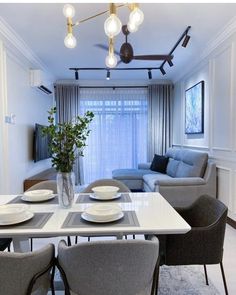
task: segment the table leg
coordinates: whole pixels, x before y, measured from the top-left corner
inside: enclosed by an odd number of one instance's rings
[[[13,240],[13,244],[14,252],[29,252],[31,251],[30,248],[29,238],[27,237],[15,237],[11,240]]]

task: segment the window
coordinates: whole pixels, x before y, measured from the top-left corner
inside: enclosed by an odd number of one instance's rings
[[[95,115],[94,119],[90,126],[91,131],[84,154],[83,162],[84,178],[85,183],[89,183],[100,178],[111,178],[111,174],[112,170],[120,168],[136,168],[139,162],[145,162],[147,159],[147,88],[120,88],[112,89],[108,88],[84,89],[80,90],[80,101],[82,114],[88,110],[93,111]]]

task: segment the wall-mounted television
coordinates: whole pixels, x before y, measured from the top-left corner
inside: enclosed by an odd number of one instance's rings
[[[49,150],[49,145],[50,139],[48,135],[44,135],[42,131],[42,130],[44,126],[36,123],[35,126],[34,134],[33,147],[33,156],[34,162],[38,162],[38,161],[46,159],[51,157],[51,154]]]

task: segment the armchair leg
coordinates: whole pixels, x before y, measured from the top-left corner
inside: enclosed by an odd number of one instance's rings
[[[71,246],[71,240],[70,236],[67,236],[67,245],[70,246]]]
[[[225,293],[227,295],[228,295],[228,292],[226,280],[224,270],[222,261],[221,260],[220,265],[221,271],[224,285]]]
[[[209,285],[207,271],[205,263],[204,266],[204,273],[205,275],[206,285]]]

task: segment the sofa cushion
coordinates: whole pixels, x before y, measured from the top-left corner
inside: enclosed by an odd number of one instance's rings
[[[155,154],[152,162],[150,168],[153,172],[154,171],[166,174],[166,170],[168,162],[168,158],[167,157]]]
[[[167,168],[167,173],[169,176],[176,177],[203,177],[207,163],[208,158],[208,154],[206,153],[199,152],[185,149],[169,149],[166,154],[166,156],[170,158],[169,161]]]
[[[157,172],[147,169],[117,169],[112,171],[112,176],[113,178],[118,180],[131,179],[143,179],[143,175],[147,174],[156,174]]]
[[[176,176],[176,172],[179,164],[179,161],[175,160],[176,159],[169,158],[169,160],[166,171],[167,175],[172,176],[170,177],[174,177]]]
[[[143,177],[144,183],[146,183],[149,187],[152,190],[150,191],[155,191],[155,186],[158,185],[158,180],[168,179],[172,179],[172,177],[168,176],[170,175],[159,173],[155,174],[145,174]]]

